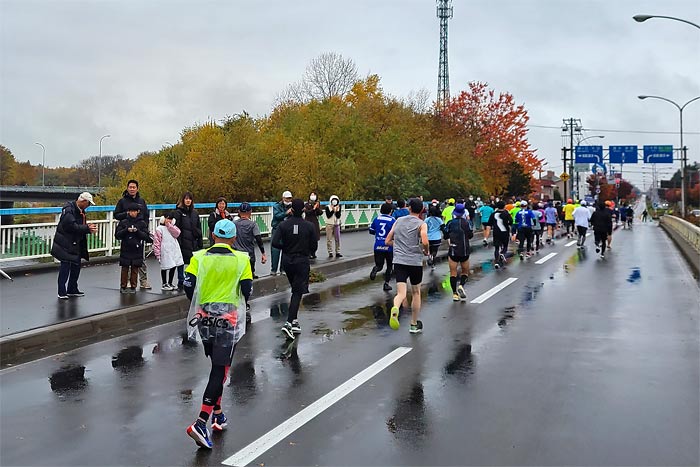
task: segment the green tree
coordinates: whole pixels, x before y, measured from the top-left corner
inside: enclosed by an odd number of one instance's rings
[[[0,185],[10,185],[14,183],[16,161],[10,149],[0,144]]]

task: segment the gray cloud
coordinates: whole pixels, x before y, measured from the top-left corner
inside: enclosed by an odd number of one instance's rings
[[[380,74],[385,91],[398,97],[426,87],[435,95],[438,55],[438,24],[433,0],[371,0],[234,2],[218,1],[121,1],[5,0],[0,3],[0,142],[11,148],[19,159],[39,162],[41,152],[33,143],[40,140],[47,146],[47,165],[69,165],[97,152],[99,136],[110,133],[103,152],[133,157],[142,151],[158,149],[166,141],[175,141],[183,127],[245,110],[254,115],[268,114],[278,91],[299,78],[308,60],[323,52],[332,50],[355,60],[360,71]],[[450,27],[450,69],[452,94],[466,88],[469,81],[485,81],[498,91],[508,91],[527,107],[533,124],[560,126],[562,117],[579,117],[586,128],[678,131],[677,110],[664,102],[638,101],[637,94],[657,94],[682,102],[700,94],[700,30],[669,20],[652,20],[638,25],[630,18],[637,13],[666,14],[700,22],[700,4],[695,0],[592,1],[536,0],[456,0]],[[529,140],[553,168],[560,166],[561,132],[532,127]],[[677,136],[603,133],[607,144],[677,144]],[[686,131],[700,132],[700,102],[685,110]],[[700,135],[686,136],[691,159],[700,160]]]

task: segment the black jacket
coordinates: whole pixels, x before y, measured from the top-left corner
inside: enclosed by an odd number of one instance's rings
[[[208,219],[209,235],[210,244],[212,245],[214,244],[213,240],[212,233],[216,224],[219,220],[226,219],[233,221],[234,219],[232,214],[225,210],[225,217],[221,217],[219,210],[215,208],[210,214]]]
[[[449,241],[449,256],[456,257],[462,257],[469,256],[470,250],[469,239],[473,237],[473,231],[470,226],[470,222],[462,217],[458,218],[455,218],[449,221],[443,227],[444,238]]]
[[[591,215],[590,222],[593,228],[594,232],[603,232],[612,233],[612,216],[609,210],[607,208],[603,209],[598,209]]]
[[[305,203],[304,211],[305,220],[309,222],[314,226],[316,233],[316,240],[319,241],[320,239],[320,225],[318,217],[322,215],[323,211],[320,207],[314,208],[316,202],[313,203],[309,201]]]
[[[115,237],[121,241],[120,256],[119,262],[120,266],[133,266],[140,267],[143,263],[144,245],[150,238],[147,224],[144,220],[137,216],[136,218],[127,217],[127,219],[120,221],[116,229]],[[131,233],[128,229],[131,227],[136,227],[136,231]]]
[[[316,232],[313,225],[300,217],[293,216],[286,219],[276,228],[272,238],[272,247],[281,249],[283,253],[283,259],[286,258],[309,261],[309,257],[317,248]]]
[[[128,216],[127,207],[134,203],[138,204],[140,207],[139,218],[145,221],[148,226],[149,214],[147,203],[140,196],[138,191],[134,197],[130,196],[126,189],[123,193],[123,197],[117,202],[113,215],[114,219],[120,221],[126,219]]]
[[[510,232],[510,227],[512,224],[512,217],[508,211],[502,210],[496,210],[491,216],[488,221],[487,225],[491,226],[494,235],[508,235]]]
[[[75,201],[64,205],[59,221],[51,250],[52,256],[60,261],[80,264],[81,257],[89,262],[89,258],[86,235],[90,233],[84,214],[77,205]]]
[[[203,248],[203,243],[202,234],[198,212],[193,208],[188,209],[184,207],[178,207],[175,212],[176,226],[181,230],[181,234],[177,239],[180,246],[185,264],[189,263],[192,256],[193,252]]]

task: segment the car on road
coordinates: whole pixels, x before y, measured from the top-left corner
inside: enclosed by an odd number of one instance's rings
[[[696,217],[700,217],[700,209],[695,209],[691,211],[690,214]]]

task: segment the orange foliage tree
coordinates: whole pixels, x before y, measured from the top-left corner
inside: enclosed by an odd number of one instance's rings
[[[541,163],[536,156],[527,139],[527,124],[529,117],[523,105],[517,105],[511,94],[502,92],[498,94],[482,82],[470,82],[468,90],[462,92],[447,104],[441,114],[443,123],[456,129],[458,133],[469,141],[469,150],[462,155],[464,159],[476,158],[478,170],[484,185],[484,190],[489,193],[501,193],[508,184],[508,168],[511,163],[518,163],[527,173],[532,174],[541,167]]]

